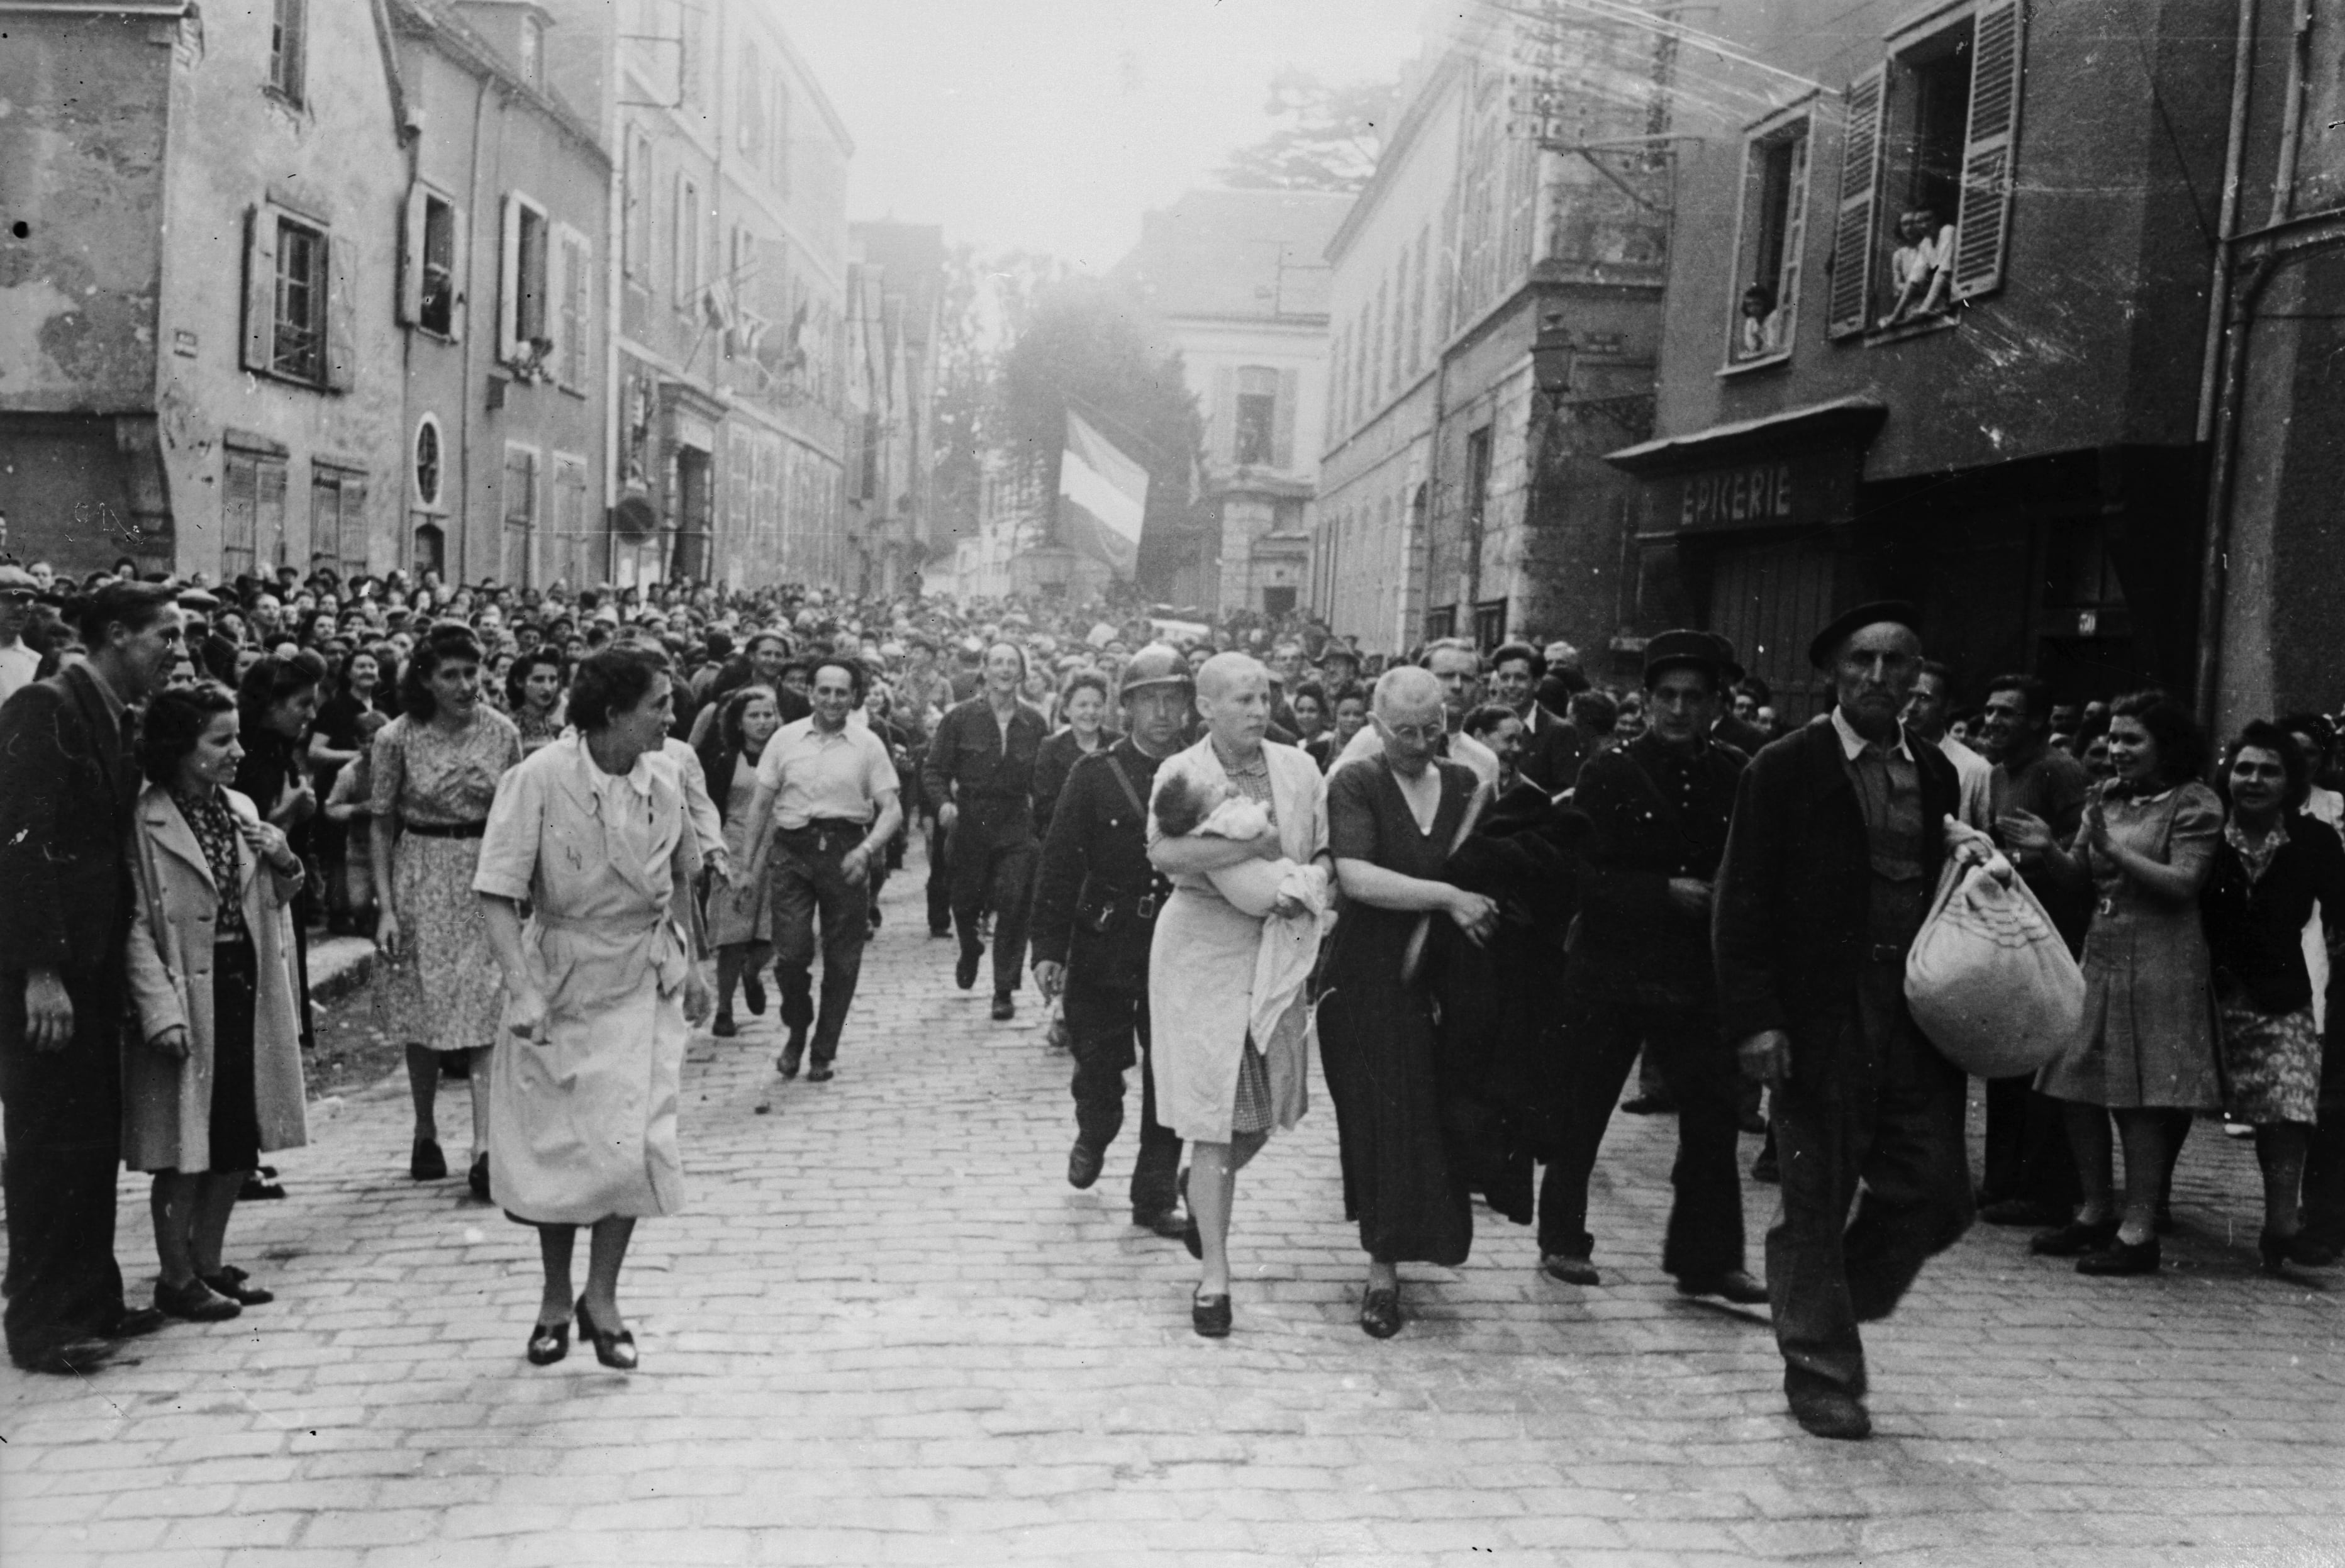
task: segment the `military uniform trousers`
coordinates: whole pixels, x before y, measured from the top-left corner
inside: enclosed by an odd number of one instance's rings
[[[864,824],[817,822],[802,830],[777,830],[772,886],[772,932],[781,995],[781,1022],[794,1031],[812,1026],[811,1056],[817,1065],[833,1060],[857,987],[863,951],[868,937],[871,887],[868,875],[851,877],[843,873],[842,863],[868,834]],[[817,951],[817,921],[822,972],[818,1016],[813,996],[811,969]]]
[[[1177,1182],[1183,1139],[1158,1122],[1152,1076],[1147,1069],[1150,1018],[1147,990],[1108,986],[1087,979],[1077,966],[1069,968],[1063,998],[1064,1013],[1073,1065],[1072,1084],[1079,1138],[1088,1148],[1103,1152],[1120,1133],[1125,1116],[1126,1072],[1139,1065],[1142,1091],[1140,1146],[1129,1189],[1134,1216],[1152,1216],[1178,1209]]]
[[[1782,1179],[1779,1211],[1766,1239],[1767,1284],[1788,1386],[1826,1384],[1862,1397],[1867,1382],[1859,1324],[1888,1317],[1928,1259],[1954,1244],[1972,1222],[1973,1203],[1964,1137],[1967,1079],[1914,1027],[1903,1000],[1903,951],[1866,964],[1860,974],[1854,1014],[1792,1029],[1792,1075],[1770,1098]],[[1861,1183],[1864,1193],[1852,1221],[1848,1216]]]
[[[1547,1168],[1538,1206],[1541,1253],[1589,1258],[1594,1239],[1586,1229],[1589,1185],[1600,1144],[1640,1044],[1677,1108],[1678,1150],[1671,1175],[1674,1198],[1662,1250],[1663,1270],[1681,1279],[1701,1279],[1744,1267],[1745,1240],[1738,1158],[1739,1071],[1732,1049],[1722,1041],[1715,1010],[1699,1004],[1666,1005],[1592,997],[1567,986],[1562,999],[1565,1094],[1560,1145]]]

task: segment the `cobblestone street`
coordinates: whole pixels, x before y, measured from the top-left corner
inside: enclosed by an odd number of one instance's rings
[[[410,1184],[403,1080],[353,1094],[279,1164],[291,1200],[240,1209],[229,1247],[279,1299],[222,1327],[172,1326],[83,1384],[0,1371],[0,1560],[11,1564],[967,1563],[2345,1563],[2345,1295],[2256,1277],[2253,1157],[2203,1125],[2185,1154],[2168,1270],[2152,1281],[2092,1280],[2025,1252],[2022,1234],[1980,1228],[1926,1273],[1903,1313],[1871,1331],[1877,1439],[1846,1446],[1803,1438],[1786,1415],[1764,1317],[1680,1301],[1657,1267],[1670,1128],[1660,1118],[1618,1119],[1594,1203],[1604,1288],[1577,1291],[1538,1278],[1532,1234],[1484,1212],[1469,1267],[1405,1270],[1407,1329],[1380,1344],[1355,1326],[1362,1259],[1341,1214],[1333,1115],[1325,1097],[1241,1181],[1234,1337],[1209,1343],[1189,1331],[1187,1256],[1125,1222],[1132,1127],[1093,1190],[1068,1189],[1065,1058],[1046,1050],[1031,990],[1014,1026],[987,1022],[984,993],[952,989],[949,946],[925,936],[916,864],[893,883],[835,1083],[776,1082],[772,1014],[694,1047],[684,1110],[690,1212],[641,1228],[622,1290],[645,1359],[634,1377],[600,1370],[586,1349],[543,1371],[521,1358],[538,1291],[534,1239],[448,1183]],[[124,1181],[120,1255],[141,1299],[151,1263],[142,1178]],[[441,1113],[452,1165],[465,1147],[462,1085]],[[1753,1263],[1773,1191],[1750,1189]]]

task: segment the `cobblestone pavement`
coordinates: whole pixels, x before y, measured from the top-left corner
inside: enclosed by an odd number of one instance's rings
[[[835,1083],[776,1082],[770,1015],[731,1041],[696,1040],[685,1085],[689,1213],[642,1226],[622,1290],[645,1356],[634,1377],[602,1371],[585,1351],[541,1371],[520,1355],[538,1292],[533,1238],[447,1183],[407,1182],[403,1085],[357,1094],[279,1163],[292,1199],[239,1211],[230,1246],[279,1297],[227,1326],[174,1326],[137,1347],[143,1359],[78,1383],[0,1373],[0,1563],[26,1565],[746,1563],[1686,1563],[1760,1561],[2064,1564],[2345,1563],[2345,1274],[2329,1294],[2255,1276],[2252,1156],[2203,1128],[2186,1153],[2168,1271],[2151,1281],[2090,1281],[1984,1228],[1932,1267],[1900,1316],[1872,1330],[1877,1439],[1857,1446],[1807,1440],[1788,1421],[1764,1318],[1680,1301],[1656,1267],[1669,1151],[1666,1122],[1619,1118],[1595,1199],[1604,1288],[1577,1291],[1538,1280],[1532,1235],[1486,1214],[1467,1268],[1405,1270],[1407,1329],[1380,1344],[1355,1326],[1362,1260],[1341,1213],[1332,1111],[1325,1097],[1241,1181],[1234,1337],[1208,1343],[1188,1330],[1189,1259],[1125,1222],[1131,1131],[1091,1191],[1067,1188],[1065,1059],[1048,1051],[1031,1004],[1008,1027],[949,982],[949,947],[921,930],[917,866],[893,885]],[[143,1181],[125,1181],[121,1257],[146,1274]],[[463,1148],[462,1088],[442,1103],[452,1162]],[[1753,1251],[1773,1195],[1751,1189]]]

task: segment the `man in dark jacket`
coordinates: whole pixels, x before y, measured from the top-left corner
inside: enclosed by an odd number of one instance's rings
[[[1194,683],[1176,650],[1155,644],[1141,650],[1123,671],[1121,693],[1125,732],[1114,744],[1077,762],[1053,813],[1034,897],[1031,929],[1036,979],[1046,997],[1064,992],[1078,1133],[1068,1158],[1068,1180],[1077,1189],[1090,1189],[1101,1173],[1106,1148],[1122,1128],[1127,1070],[1140,1065],[1142,1087],[1141,1141],[1131,1185],[1133,1223],[1174,1239],[1183,1234],[1176,1187],[1182,1139],[1159,1123],[1146,1060],[1149,1043],[1148,965],[1156,912],[1170,886],[1152,867],[1145,854],[1146,803],[1160,762],[1179,748],[1182,728],[1194,703]]]
[[[0,1102],[5,1102],[5,1189],[9,1254],[5,1331],[11,1360],[25,1370],[72,1375],[103,1363],[112,1341],[160,1325],[159,1312],[127,1309],[114,1245],[121,1112],[120,1027],[126,1004],[124,958],[133,905],[126,845],[138,786],[131,707],[163,684],[180,651],[182,630],[172,588],[111,582],[91,594],[79,617],[88,659],[15,693],[0,711]]]
[[[1983,836],[1946,824],[1960,804],[1954,767],[1935,747],[1914,742],[1898,720],[1923,659],[1917,612],[1906,603],[1866,604],[1837,619],[1810,646],[1811,662],[1832,677],[1836,703],[1829,714],[1763,749],[1742,775],[1715,901],[1713,937],[1724,1036],[1736,1043],[1745,1075],[1772,1084],[1771,1113],[1782,1172],[1781,1209],[1767,1239],[1767,1275],[1789,1405],[1804,1430],[1849,1440],[1870,1434],[1860,1323],[1887,1317],[1927,1259],[1957,1240],[1973,1218],[1963,1127],[1966,1080],[1916,1030],[1903,996],[1904,963],[1949,853],[1975,861]],[[1848,1212],[1861,1181],[1865,1194],[1852,1224]]]
[[[1747,1272],[1736,1147],[1739,1079],[1733,1051],[1721,1033],[1708,936],[1714,884],[1745,756],[1709,738],[1722,687],[1719,642],[1706,632],[1678,630],[1652,638],[1645,652],[1648,729],[1631,743],[1591,756],[1580,773],[1574,803],[1594,828],[1581,877],[1581,906],[1562,994],[1569,1077],[1562,1145],[1544,1180],[1539,1216],[1542,1267],[1552,1279],[1586,1286],[1599,1283],[1586,1221],[1589,1180],[1602,1137],[1640,1042],[1656,1064],[1679,1113],[1679,1152],[1672,1176],[1675,1196],[1661,1260],[1682,1293],[1755,1305],[1768,1294]]]
[[[1035,760],[1049,728],[1041,713],[1019,698],[1027,675],[1026,656],[1018,646],[1004,641],[984,652],[984,689],[948,711],[931,739],[923,765],[923,787],[949,839],[951,913],[960,943],[955,982],[963,991],[973,987],[984,953],[979,921],[989,907],[995,916],[993,1019],[1011,1019],[1024,959],[1036,845],[1030,798]]]

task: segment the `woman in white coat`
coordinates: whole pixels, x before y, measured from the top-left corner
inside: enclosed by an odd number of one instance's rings
[[[304,875],[282,830],[263,821],[251,800],[227,786],[243,756],[235,696],[210,683],[153,696],[141,722],[140,764],[148,780],[137,806],[129,856],[137,893],[126,963],[138,1026],[124,1054],[125,1164],[152,1173],[152,1211],[159,1265],[157,1307],[191,1320],[221,1320],[274,1298],[221,1256],[238,1194],[262,1154],[307,1142],[291,903]]]
[[[637,1351],[615,1300],[618,1277],[636,1219],[678,1212],[685,1198],[675,1123],[688,1026],[706,1017],[710,1000],[689,946],[690,885],[702,863],[678,772],[660,755],[672,714],[671,681],[660,654],[629,647],[591,655],[575,673],[567,711],[575,729],[506,774],[491,811],[473,885],[485,903],[487,933],[506,987],[505,1033],[494,1049],[489,1143],[492,1197],[515,1220],[539,1228],[544,1292],[525,1353],[533,1364],[551,1364],[566,1355],[571,1312],[604,1365],[633,1371]],[[570,1291],[575,1230],[593,1228],[587,1285],[574,1303]],[[520,905],[533,911],[524,934]]]
[[[1267,1041],[1255,1038],[1254,988],[1264,921],[1238,909],[1217,892],[1209,875],[1254,857],[1306,864],[1325,852],[1319,768],[1304,751],[1264,741],[1271,710],[1267,671],[1250,656],[1224,652],[1207,661],[1197,675],[1197,707],[1208,728],[1204,737],[1159,769],[1155,792],[1180,785],[1220,796],[1233,789],[1264,805],[1273,817],[1269,832],[1247,842],[1202,835],[1163,836],[1152,811],[1148,829],[1150,859],[1175,885],[1156,922],[1150,958],[1151,1058],[1161,1121],[1193,1144],[1186,1194],[1191,1214],[1191,1249],[1204,1266],[1193,1302],[1193,1327],[1202,1337],[1224,1337],[1231,1326],[1227,1242],[1236,1173],[1261,1149],[1273,1128],[1291,1128],[1304,1111],[1307,1055],[1300,1027],[1274,1029]],[[1282,899],[1274,915],[1295,915],[1302,906]]]

